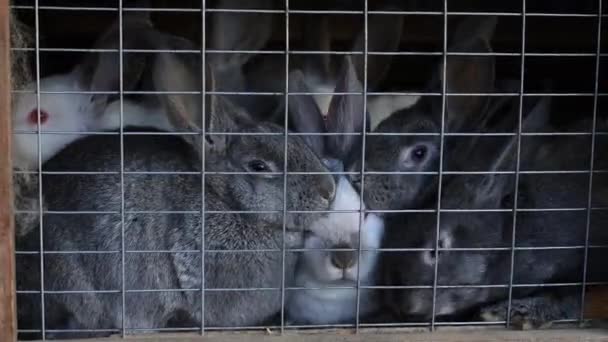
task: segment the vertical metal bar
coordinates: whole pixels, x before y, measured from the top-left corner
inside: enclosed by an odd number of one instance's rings
[[[119,20],[119,91],[120,110],[119,112],[120,132],[120,180],[121,202],[121,208],[120,212],[121,218],[121,293],[121,321],[122,325],[121,330],[121,334],[123,338],[126,336],[126,298],[125,269],[125,200],[124,177],[124,129],[123,124],[124,120],[123,67],[123,0],[119,0],[119,6],[118,10]]]
[[[286,251],[285,237],[286,233],[287,207],[287,183],[288,151],[287,147],[288,141],[288,120],[289,114],[288,110],[289,104],[289,51],[290,47],[289,40],[289,0],[285,0],[285,89],[284,98],[285,102],[284,121],[284,165],[283,174],[284,178],[283,191],[283,210],[282,259],[282,270],[281,293],[281,333],[284,333],[285,327],[285,275],[286,269],[285,265]]]
[[[12,137],[11,110],[11,86],[10,31],[10,13],[9,0],[0,0],[0,113],[5,114],[0,116],[0,145],[2,149],[0,153],[0,335],[8,342],[16,342],[17,336],[16,291],[14,214],[13,209],[12,157],[11,141]]]
[[[205,143],[206,139],[205,135],[206,131],[206,73],[206,0],[202,0],[201,7],[201,30],[202,34],[201,41],[201,68],[202,88],[201,109],[202,121],[201,138],[201,214],[201,243],[200,247],[201,259],[201,335],[204,335],[205,331],[205,226],[206,222],[205,211],[205,185],[206,175],[205,171],[206,163],[206,152]]]
[[[366,128],[367,98],[368,66],[368,26],[369,22],[368,5],[368,0],[364,0],[364,50],[363,89],[363,118],[362,133],[361,170],[360,169],[361,181],[360,204],[359,228],[358,235],[359,235],[357,272],[356,319],[356,332],[359,333],[360,317],[360,288],[361,284],[360,273],[360,268],[362,243],[361,238],[365,214],[364,207],[364,197],[365,181],[364,177],[365,165]]]
[[[39,0],[35,0],[34,8],[35,20],[35,67],[36,89],[37,117],[37,121],[38,175],[38,199],[39,231],[40,255],[40,284],[41,318],[41,335],[42,340],[46,340],[46,329],[45,324],[46,320],[45,311],[45,295],[44,286],[45,282],[44,271],[44,238],[43,201],[42,159],[42,145],[41,124],[40,73],[40,39]]]
[[[445,132],[445,119],[447,103],[446,99],[447,87],[447,48],[448,4],[448,0],[444,0],[443,17],[443,58],[442,77],[443,81],[442,88],[442,108],[441,121],[440,144],[440,153],[438,175],[437,212],[436,228],[435,251],[434,280],[433,285],[432,312],[431,326],[430,327],[431,331],[435,329],[436,315],[436,303],[438,279],[439,251],[439,244],[441,209],[442,185],[444,148]]]
[[[523,109],[524,94],[525,64],[526,29],[526,0],[522,0],[522,18],[521,49],[520,72],[520,89],[518,115],[518,125],[516,149],[516,160],[513,203],[512,237],[511,252],[510,269],[508,293],[508,304],[506,322],[508,328],[510,325],[510,319],[512,306],[515,260],[515,254],[517,226],[517,219],[519,190],[519,186],[521,154],[521,137],[522,131]]]
[[[597,38],[596,57],[595,74],[594,97],[592,125],[590,154],[589,175],[587,211],[586,223],[585,242],[583,273],[581,296],[581,310],[579,316],[581,323],[584,319],[587,278],[590,230],[592,210],[593,184],[594,167],[595,147],[597,124],[597,117],[599,102],[599,79],[601,55],[602,16],[602,0],[598,0],[598,9]]]

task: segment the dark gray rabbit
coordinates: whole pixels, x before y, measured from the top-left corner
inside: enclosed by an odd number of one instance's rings
[[[283,200],[287,201],[287,210],[307,211],[327,210],[335,197],[336,184],[330,175],[317,174],[328,170],[301,137],[288,137],[287,162],[284,158],[284,137],[279,135],[230,135],[238,132],[261,133],[280,133],[283,129],[272,124],[254,122],[246,113],[219,96],[207,96],[203,112],[201,96],[172,94],[160,98],[175,130],[197,132],[204,126],[206,132],[229,133],[202,137],[197,134],[184,135],[184,139],[168,136],[126,136],[121,140],[107,136],[88,137],[74,142],[47,163],[44,169],[58,171],[126,171],[122,188],[120,174],[68,175],[45,175],[43,179],[45,200],[50,211],[100,211],[106,214],[45,215],[43,241],[45,251],[89,251],[83,254],[45,254],[46,329],[120,329],[123,325],[129,329],[150,330],[156,328],[200,326],[203,312],[206,326],[250,326],[262,323],[281,309],[280,287],[284,276],[288,283],[293,275],[294,258],[282,259],[282,248],[301,248],[304,229],[325,228],[314,223],[325,214],[290,214],[283,220]],[[155,89],[161,91],[191,91],[201,89],[201,67],[199,59],[161,53],[155,59],[153,73]],[[201,176],[202,155],[208,172],[204,180],[204,203],[207,214],[203,221],[198,212],[202,209]],[[283,199],[283,167],[285,162],[289,171],[317,173],[310,175],[290,175],[287,179],[287,198]],[[201,285],[201,265],[200,251],[204,223],[205,283]],[[213,90],[213,72],[207,68],[206,90]],[[124,286],[125,293],[124,320],[120,293]],[[129,173],[143,170],[161,172],[157,174]],[[124,270],[121,266],[121,251],[125,248]],[[241,174],[221,175],[212,172],[236,172]],[[156,39],[173,39],[160,33]],[[210,290],[201,295],[201,286]],[[29,284],[30,289],[38,288],[38,284]],[[80,336],[76,334],[64,334],[68,337]],[[166,171],[179,173],[167,176]],[[124,219],[124,239],[121,234]]]
[[[365,172],[372,172],[366,175],[363,196],[370,209],[379,210],[395,210],[420,207],[436,190],[437,178],[436,173],[439,165],[442,99],[438,96],[424,96],[413,106],[394,113],[378,125],[374,130],[374,134],[367,137],[365,158]],[[487,92],[494,90],[494,57],[467,57],[453,56],[448,59],[447,72],[447,88],[448,92],[469,93]],[[494,113],[487,99],[474,96],[456,96],[447,98],[445,132],[477,130],[486,126],[487,117]],[[452,39],[450,51],[462,51],[491,52],[489,42],[496,24],[496,17],[491,17],[481,21],[473,19],[462,23]],[[436,79],[430,82],[430,89],[440,82],[443,66],[439,65]],[[355,184],[360,183],[360,177],[353,176]],[[357,170],[361,167],[359,162],[351,170]],[[401,174],[390,174],[398,171]]]
[[[442,190],[442,209],[477,209],[479,212],[443,212],[440,217],[439,237],[436,236],[436,213],[397,216],[389,219],[386,240],[388,248],[420,248],[428,250],[385,254],[383,285],[397,285],[414,286],[408,289],[387,291],[386,303],[400,319],[420,318],[426,320],[430,319],[435,304],[435,313],[440,319],[444,316],[466,317],[473,315],[488,320],[506,320],[506,306],[504,300],[508,299],[508,286],[510,280],[513,213],[509,209],[513,208],[514,174],[463,175],[449,180]],[[530,284],[578,282],[582,280],[583,251],[579,248],[560,248],[556,249],[528,249],[516,250],[514,259],[513,283],[522,285],[513,290],[514,304],[511,316],[518,325],[542,326],[549,320],[577,318],[576,306],[569,291],[559,288],[541,291],[535,286],[524,286]],[[575,211],[565,212],[518,212],[515,245],[521,247],[579,246],[585,242],[585,216]],[[538,192],[533,187],[537,185],[521,176],[519,185],[518,208],[552,208],[546,204],[554,199],[553,208],[566,206],[563,197],[577,197],[576,192],[586,192],[586,187],[580,183],[571,183],[567,195],[557,197],[562,190],[545,186]],[[490,172],[514,170],[516,139],[512,138],[496,150]],[[523,131],[538,131],[539,127],[548,125],[547,101],[540,101],[523,122]],[[541,144],[522,150],[522,165],[538,159],[539,152],[549,148],[554,151],[552,159],[569,157],[558,152],[565,147],[561,144]],[[437,279],[438,289],[433,303],[434,267],[438,267]],[[484,154],[488,153],[487,146],[477,142],[477,148],[481,147]],[[439,252],[433,251],[437,240]],[[486,248],[498,248],[491,251]]]

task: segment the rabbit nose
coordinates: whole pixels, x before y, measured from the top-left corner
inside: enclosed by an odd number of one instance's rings
[[[330,258],[331,262],[336,268],[345,270],[355,265],[356,259],[356,251],[331,251]],[[353,248],[346,245],[340,245],[333,247],[337,249],[341,248],[344,249],[349,248]]]

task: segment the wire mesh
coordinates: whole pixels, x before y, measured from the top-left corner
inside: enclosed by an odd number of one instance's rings
[[[35,58],[35,89],[13,89],[13,97],[35,94],[37,114],[35,130],[14,130],[14,136],[36,136],[36,166],[15,170],[15,175],[33,175],[37,180],[38,209],[15,208],[15,215],[34,215],[38,217],[38,248],[17,250],[17,257],[39,257],[39,289],[18,289],[17,295],[40,295],[40,325],[38,329],[20,328],[21,333],[39,333],[43,340],[64,333],[119,333],[124,337],[134,332],[195,331],[203,334],[208,331],[227,330],[347,328],[392,327],[424,327],[505,325],[510,328],[514,303],[521,289],[568,288],[580,289],[577,318],[555,319],[559,323],[585,322],[586,292],[590,286],[606,286],[608,282],[589,278],[591,252],[608,249],[608,244],[594,241],[594,217],[608,208],[602,203],[596,203],[594,192],[601,192],[601,178],[608,170],[599,158],[602,140],[607,134],[602,101],[607,95],[601,71],[608,53],[602,50],[605,14],[600,0],[593,11],[577,13],[538,11],[532,1],[521,0],[521,11],[453,10],[447,0],[432,10],[379,9],[365,0],[357,10],[315,9],[300,8],[298,1],[285,0],[278,8],[218,8],[201,1],[197,8],[161,8],[139,5],[129,6],[118,0],[116,6],[86,6],[54,5],[53,1],[34,0],[33,4],[15,1],[12,10],[34,16],[35,47],[13,47],[14,51],[31,52]],[[279,207],[262,210],[241,208],[214,210],[208,207],[208,179],[221,176],[250,176],[252,171],[218,171],[213,163],[208,163],[207,140],[219,137],[278,137],[282,142],[282,160],[276,171],[256,173],[261,177],[282,179],[282,203]],[[291,130],[290,106],[303,96],[362,97],[362,127],[368,127],[368,112],[375,97],[414,97],[438,100],[441,108],[436,132],[382,130],[354,132],[299,132]],[[344,247],[321,248],[323,252],[356,252],[356,281],[350,283],[326,286],[299,286],[290,283],[290,259],[306,253],[319,252],[318,248],[288,247],[289,226],[296,215],[357,214],[356,245]],[[41,87],[46,57],[76,54],[118,55],[118,89],[47,90]],[[42,96],[97,95],[118,96],[119,123],[115,130],[93,129],[68,130],[43,128]],[[167,96],[200,96],[200,127],[187,130],[133,131],[125,127],[126,97]],[[124,16],[134,13],[153,13],[159,21],[164,15],[199,15],[200,49],[125,47]],[[201,64],[201,89],[179,90],[127,89],[124,78],[128,71],[127,57],[164,55],[195,56]],[[109,13],[118,19],[118,48],[81,47],[54,47],[41,42],[47,27],[41,26],[40,15],[61,17],[63,12],[90,13]],[[208,125],[211,96],[276,98],[282,100],[281,131],[218,131]],[[44,208],[47,176],[118,176],[120,199],[118,207],[110,209],[71,210],[67,208]],[[74,165],[68,170],[46,169],[43,139],[47,136],[95,136],[119,139],[119,170],[93,170],[83,165]],[[255,58],[278,57],[284,62],[273,71],[283,73],[281,89],[216,89],[207,87],[208,76],[206,64],[217,56],[251,55]],[[378,51],[370,49],[371,18],[376,16],[438,18],[442,23],[440,37],[441,51],[412,50]],[[184,138],[199,137],[200,170],[133,170],[129,165],[127,139],[152,136]],[[361,91],[291,91],[290,81],[299,58],[318,56],[362,58]],[[208,246],[210,215],[238,215],[246,221],[260,215],[280,215],[282,222],[280,242],[276,248],[254,248],[225,249]],[[54,257],[114,256],[119,256],[120,284],[118,289],[111,286],[94,289],[59,289],[46,287],[45,270]],[[282,17],[278,41],[263,49],[227,49],[212,47],[208,39],[210,16],[243,14]],[[452,28],[451,18],[488,17],[521,19],[517,51],[451,51],[450,35],[458,28]],[[291,208],[287,201],[291,194],[290,176],[343,176],[352,181],[358,176],[359,210]],[[63,295],[120,295],[120,325],[112,327],[65,328],[49,327],[47,314],[57,302],[52,298]],[[354,152],[360,161],[348,170],[299,171],[290,169],[291,140],[315,137],[362,137],[361,149]],[[91,216],[119,216],[119,246],[106,245],[88,249],[46,249],[47,236],[56,217]],[[280,284],[240,287],[214,286],[205,278],[210,271],[208,265],[219,255],[250,254],[253,261],[259,253],[280,254]],[[452,131],[450,124],[449,102],[474,97],[496,99],[504,97],[517,101],[515,132]],[[437,166],[431,170],[373,170],[368,164],[369,138],[437,138]],[[125,280],[130,278],[128,260],[143,255],[198,256],[198,284],[157,288],[131,288]],[[486,89],[462,92],[450,90],[450,58],[504,58],[517,60],[518,89]],[[403,215],[432,215],[432,245],[369,248],[365,246],[363,232],[368,214]],[[391,58],[439,58],[440,89],[380,89],[370,86],[370,59]],[[200,176],[200,197],[189,208],[135,208],[128,200],[132,185],[130,177]],[[301,15],[313,21],[323,15],[360,18],[363,40],[362,51],[302,49],[294,36]],[[207,310],[213,293],[244,293],[265,292],[277,294],[281,306],[273,320],[254,324],[217,326],[206,322],[214,313]],[[365,252],[429,255],[433,258],[431,280],[423,284],[365,284],[360,277]],[[132,216],[184,215],[200,218],[197,241],[188,248],[174,247],[148,249],[131,243]],[[328,291],[351,290],[356,293],[353,318],[347,322],[301,324],[292,321],[286,309],[291,294],[298,291]],[[444,215],[497,214],[511,217],[509,235],[500,246],[443,247]],[[450,139],[454,138],[494,138],[515,139],[514,170],[451,170]],[[188,298],[190,292],[199,298],[191,303],[198,316],[184,322],[185,326],[129,326],[129,295],[176,293]],[[492,208],[463,208],[446,206],[444,190],[458,176],[488,177],[497,175],[513,177],[511,206]],[[416,207],[386,208],[368,207],[366,181],[370,177],[399,177],[426,176],[436,179],[435,197]],[[573,99],[592,102],[590,127],[547,131],[525,130],[526,101],[537,98]],[[548,243],[540,246],[522,245],[518,238],[522,214],[584,214],[584,239],[571,244]],[[531,45],[528,24],[535,19],[573,20],[594,21],[593,51],[555,51]],[[588,138],[588,160],[585,167],[525,168],[522,159],[529,138]],[[457,253],[505,253],[510,256],[506,281],[497,283],[485,278],[474,284],[445,284],[442,263]],[[519,252],[583,252],[580,280],[547,279],[542,282],[523,282],[518,279]],[[529,207],[519,196],[526,177],[551,175],[559,177],[587,177],[585,202]],[[501,299],[507,300],[505,319],[487,320],[446,317],[441,292],[459,289],[503,290]],[[371,320],[362,313],[364,292],[400,291],[403,296],[410,291],[431,291],[430,312],[422,319],[415,315],[385,321]],[[593,60],[593,86],[542,90],[527,85],[538,81],[529,70],[533,58],[561,61],[565,58]],[[406,305],[402,310],[416,311]],[[380,273],[385,266],[377,265]]]

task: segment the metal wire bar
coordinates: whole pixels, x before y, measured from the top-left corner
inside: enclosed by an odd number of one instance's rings
[[[38,7],[39,5],[39,0],[35,0],[34,6],[35,8],[34,18],[35,22],[35,45],[36,49],[35,56],[36,99],[37,109],[37,121],[36,123],[38,131],[37,138],[37,159],[38,171],[37,175],[38,181],[38,197],[39,234],[40,252],[44,252],[44,222],[42,213],[43,193],[42,166],[42,138],[40,133],[41,129],[41,111],[40,107],[41,102],[40,89],[40,53],[38,49],[40,48],[40,24]],[[45,327],[46,323],[45,310],[45,291],[44,286],[45,282],[44,271],[44,255],[40,254],[40,290],[41,312],[41,335],[43,341],[46,340]]]
[[[286,233],[287,217],[288,213],[287,208],[287,180],[288,176],[287,172],[288,168],[288,145],[289,105],[289,72],[290,60],[289,56],[290,46],[290,5],[289,0],[285,0],[285,9],[284,13],[285,19],[285,70],[284,68],[285,76],[285,94],[284,99],[285,103],[284,114],[284,141],[283,190],[282,237],[282,254],[281,259],[282,265],[281,290],[280,331],[284,334],[285,326],[285,308],[286,268],[285,264],[286,256]]]
[[[447,85],[448,81],[447,74],[447,62],[448,40],[447,36],[448,28],[448,0],[443,0],[443,43],[442,78],[441,121],[440,141],[438,175],[438,185],[436,205],[437,210],[435,232],[436,234],[434,243],[435,251],[437,251],[439,247],[440,238],[441,210],[442,187],[444,154],[444,148],[445,138],[444,134],[446,130],[445,123],[446,125],[447,97]],[[435,252],[436,256],[434,265],[433,284],[432,312],[430,326],[431,331],[435,331],[436,316],[438,275],[439,253]]]
[[[364,0],[364,40],[363,63],[364,67],[363,72],[363,87],[362,94],[363,98],[362,119],[362,130],[361,134],[362,138],[360,176],[361,182],[360,191],[359,210],[360,208],[358,227],[358,241],[357,264],[356,301],[355,329],[358,334],[360,325],[360,306],[361,296],[360,289],[361,285],[360,268],[362,249],[362,231],[365,217],[364,204],[365,174],[365,162],[366,156],[365,152],[366,142],[366,135],[364,134],[367,126],[367,98],[368,76],[368,55],[369,51],[368,40],[369,27],[368,0]]]
[[[205,322],[206,312],[205,289],[206,285],[205,280],[205,274],[206,270],[205,266],[206,236],[206,217],[205,213],[206,193],[206,149],[205,142],[207,110],[206,109],[206,83],[207,79],[206,68],[206,17],[207,9],[206,0],[201,0],[201,30],[202,34],[201,41],[201,85],[202,89],[201,104],[201,143],[200,147],[201,151],[201,207],[200,211],[201,217],[201,239],[200,243],[201,273],[201,317],[200,334],[205,335]]]
[[[467,284],[437,285],[436,288],[441,290],[458,289],[507,289],[511,287],[516,288],[542,288],[565,287],[580,287],[583,282],[571,282],[565,283],[528,283],[502,284]],[[206,288],[205,292],[277,292],[281,291],[282,287],[246,287],[242,288]],[[406,285],[384,286],[371,286],[361,285],[360,289],[371,290],[431,290],[436,287],[433,285]],[[120,294],[123,290],[46,290],[47,294],[52,295],[103,294]],[[129,293],[163,293],[200,292],[202,288],[169,288],[167,289],[133,289],[125,290]],[[321,287],[284,287],[288,291],[300,291],[304,290],[308,291],[337,290],[356,290],[358,286],[323,286]],[[37,291],[26,291],[18,290],[17,294],[37,294]],[[608,282],[601,282],[593,285],[606,285]]]
[[[293,253],[312,252],[356,251],[385,252],[417,252],[436,251],[432,248],[335,248],[287,248],[286,251]],[[590,245],[552,246],[518,247],[514,247],[516,251],[534,251],[557,250],[575,250],[589,248],[608,248],[608,245]],[[439,252],[488,252],[511,251],[511,247],[471,247],[469,248],[462,247],[458,248],[439,248]],[[88,251],[84,250],[64,251],[57,251],[47,250],[42,254],[53,255],[76,255],[80,254],[87,255],[93,255],[97,254],[101,255],[122,253],[120,250],[112,250],[102,251],[96,250]],[[200,254],[202,250],[126,250],[125,254]],[[246,253],[280,253],[282,249],[240,249],[238,250],[204,250],[205,253],[231,254]],[[16,251],[16,254],[27,255],[40,255],[40,251]]]
[[[597,123],[599,100],[597,94],[594,98],[592,124],[592,133],[590,145],[590,165],[588,189],[587,212],[585,231],[585,244],[587,247],[584,252],[583,269],[581,293],[581,301],[579,317],[580,322],[584,321],[585,308],[586,288],[588,264],[591,224],[591,218],[593,202],[593,189],[595,158],[595,152]],[[596,95],[599,91],[599,87],[600,83],[599,78],[601,56],[600,58],[602,35],[602,5],[603,1],[599,0],[598,3],[597,28],[597,38],[595,73],[595,82],[594,86]]]
[[[65,47],[57,48],[49,47],[39,48],[39,52],[60,52],[83,53],[115,53],[119,51],[118,49],[101,48],[73,48]],[[366,55],[377,56],[441,56],[442,52],[426,51],[369,51]],[[188,54],[202,54],[201,50],[187,49],[139,49],[132,48],[128,49],[124,49],[124,53],[140,54],[163,53]],[[283,55],[285,52],[281,50],[230,50],[206,49],[204,53],[213,54],[244,54],[267,55]],[[518,52],[447,52],[447,56],[463,56],[478,57],[482,56],[507,57],[518,57],[522,54]],[[526,55],[534,57],[597,57],[597,53],[571,52],[537,52],[535,53],[527,53]],[[293,50],[288,53],[295,55],[363,55],[363,52],[355,51],[335,51],[329,50],[325,51],[315,50]],[[16,48],[11,48],[11,51],[35,51],[36,48],[18,47]],[[608,56],[608,54],[600,54],[600,56]]]
[[[509,327],[511,323],[511,315],[513,296],[513,288],[515,268],[515,251],[517,228],[518,199],[519,195],[519,188],[521,161],[521,137],[523,122],[523,113],[524,99],[522,95],[520,95],[518,107],[518,120],[517,129],[518,133],[516,143],[516,159],[513,204],[513,220],[512,224],[511,245],[512,249],[510,259],[510,268],[507,313],[506,326]],[[525,66],[526,30],[526,0],[522,0],[522,11],[521,16],[522,20],[521,49],[520,74],[520,94],[525,92],[524,77],[525,79]]]
[[[119,10],[117,7],[60,6],[40,6],[39,10],[56,11],[100,11],[115,12]],[[521,15],[521,12],[463,11],[449,11],[447,16],[493,16],[516,17]],[[213,13],[236,13],[283,14],[284,10],[264,9],[255,9],[215,8],[208,8],[206,12]],[[369,10],[368,13],[372,15],[411,15],[440,16],[445,13],[442,11],[409,11],[393,10],[389,11],[383,10]],[[363,10],[304,10],[290,9],[291,14],[312,14],[310,15],[323,14],[361,15],[365,13]],[[128,12],[200,12],[200,10],[195,8],[175,8],[169,7],[157,8],[127,7],[122,10]],[[526,14],[528,17],[595,17],[595,13],[559,13],[531,12]],[[12,5],[11,9],[28,10],[32,10],[36,7],[27,5]],[[604,13],[602,17],[608,16]]]
[[[32,135],[40,133],[42,135],[120,135],[120,132],[112,131],[41,131],[15,130],[14,134],[19,135]],[[496,133],[470,132],[445,132],[444,136],[465,137],[510,137],[517,136],[517,133],[498,132]],[[204,136],[282,136],[282,133],[268,132],[243,132],[239,133],[231,132],[206,132]],[[591,136],[592,132],[522,132],[521,136]],[[126,135],[156,135],[160,136],[167,135],[185,136],[190,135],[201,135],[203,132],[183,132],[177,131],[173,132],[155,131],[143,132],[130,131],[123,134]],[[440,133],[425,133],[403,132],[370,132],[364,135],[367,136],[426,136],[430,137],[435,136],[440,136]],[[288,132],[288,135],[293,136],[356,136],[361,134],[351,133],[320,132],[314,133]],[[604,132],[605,136],[608,132]]]
[[[199,210],[153,210],[148,211],[126,210],[125,214],[165,215],[171,214],[190,215],[201,215]],[[121,211],[78,211],[44,210],[42,214],[55,215],[119,215]],[[548,207],[544,208],[517,208],[517,212],[558,212],[587,211],[587,207]],[[283,212],[281,209],[275,210],[228,210],[216,211],[206,210],[206,214],[279,214]],[[502,208],[490,209],[456,208],[441,208],[438,212],[480,213],[497,212],[495,213],[508,212],[512,212],[514,209],[500,209]],[[436,213],[438,209],[413,209],[377,210],[365,209],[364,213]],[[301,214],[340,213],[359,213],[359,210],[286,210],[290,214]],[[39,213],[39,211],[31,210],[16,210],[16,214],[30,214]],[[592,207],[591,210],[606,211],[608,208],[604,207]]]
[[[42,175],[118,175],[120,171],[42,171]],[[201,172],[189,171],[125,171],[125,175],[199,175]],[[514,175],[516,171],[444,171],[443,175]],[[438,175],[439,172],[427,171],[389,171],[385,172],[377,171],[366,171],[364,175]],[[533,175],[540,174],[544,175],[559,174],[589,174],[592,170],[548,170],[544,171],[534,170],[524,171],[519,174],[529,174]],[[348,175],[359,174],[359,172],[329,172],[314,172],[292,171],[287,171],[287,175]],[[205,171],[209,175],[250,175],[250,172],[222,171]],[[283,175],[283,172],[260,172],[256,175],[276,176]],[[35,174],[38,172],[32,171],[16,170],[15,174]],[[608,170],[593,170],[593,173],[606,173]]]
[[[120,104],[119,108],[120,138],[120,181],[121,205],[120,209],[121,223],[121,287],[121,335],[124,339],[127,333],[125,329],[127,317],[126,314],[126,289],[125,272],[126,268],[125,264],[126,260],[125,255],[126,246],[125,241],[125,212],[126,208],[125,201],[125,183],[124,176],[125,166],[124,137],[124,71],[123,39],[124,35],[123,28],[123,0],[119,0],[118,6],[119,6],[118,16],[119,26],[119,98]]]
[[[142,90],[138,91],[124,91],[123,95],[201,95],[202,91],[159,91]],[[544,93],[535,93],[532,92],[523,94],[524,97],[595,97],[596,93],[576,92],[572,92],[552,93],[548,92]],[[284,92],[223,91],[209,91],[205,94],[212,95],[245,95],[268,96],[285,96]],[[368,92],[368,96],[442,96],[441,93],[431,92]],[[79,94],[102,95],[118,95],[119,91],[47,91],[41,90],[39,94]],[[446,96],[513,96],[521,96],[517,93],[499,92],[479,93],[470,92],[466,93],[447,93]],[[294,92],[289,94],[290,96],[303,95],[360,95],[360,93],[352,92]],[[28,93],[32,94],[37,92],[26,90],[15,90],[11,93]],[[598,93],[597,96],[608,96],[608,93]]]

